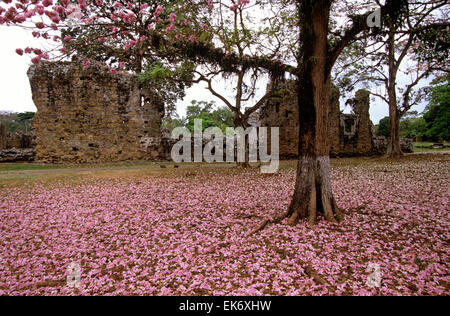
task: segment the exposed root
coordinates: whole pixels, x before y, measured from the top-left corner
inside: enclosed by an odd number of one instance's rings
[[[252,167],[249,162],[244,162],[242,163],[238,163],[238,167],[244,169],[252,169]]]
[[[253,219],[251,218],[261,219],[262,217],[258,215],[254,214],[241,214],[243,215],[239,215],[238,218],[243,219]]]
[[[336,291],[338,289],[332,285],[314,269],[311,265],[304,261],[300,259],[297,259],[297,260],[303,268],[307,276],[308,276],[314,280],[317,284],[322,285],[327,285],[330,290]],[[266,239],[266,243],[268,247],[268,248],[273,250],[284,257],[293,257],[286,251],[275,246],[271,244]]]
[[[258,232],[263,230],[264,228],[270,224],[277,224],[281,222],[290,215],[289,212],[289,211],[284,214],[271,220],[270,219],[266,219],[256,228],[246,235],[249,236],[250,236]]]
[[[265,220],[255,229],[248,234],[248,236],[250,236],[258,232],[263,230],[271,221],[267,219]]]
[[[320,157],[316,158],[304,157],[299,160],[297,175],[297,179],[292,200],[287,212],[281,216],[271,220],[267,219],[262,222],[257,228],[250,232],[249,236],[262,230],[270,224],[274,224],[279,223],[288,217],[288,224],[293,226],[297,224],[300,219],[306,219],[311,226],[315,225],[319,216],[323,215],[328,222],[337,223],[343,219],[343,213],[339,208],[333,196],[330,178],[330,166],[329,157]]]

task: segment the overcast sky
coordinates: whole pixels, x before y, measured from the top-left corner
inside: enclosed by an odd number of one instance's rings
[[[26,73],[31,63],[29,58],[25,56],[20,56],[15,53],[15,48],[23,48],[27,46],[39,47],[40,43],[32,37],[30,33],[19,28],[0,26],[0,74],[0,111],[11,111],[15,112],[32,111],[37,110],[33,102],[32,98],[30,85]],[[214,100],[219,105],[224,105],[207,91],[204,85],[196,85],[188,90],[185,99],[178,102],[177,109],[180,116],[185,115],[186,107],[190,104],[192,100],[205,101]],[[388,110],[386,105],[380,102],[372,102],[370,113],[372,121],[377,124],[380,119],[388,115]],[[221,82],[217,88],[218,91],[225,91],[226,83]],[[266,82],[261,82],[261,93],[265,92]],[[423,111],[425,105],[423,104],[414,109],[420,112]]]

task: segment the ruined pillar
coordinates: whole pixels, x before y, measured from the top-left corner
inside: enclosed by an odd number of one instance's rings
[[[6,125],[4,123],[0,122],[0,150],[2,150],[6,149],[7,140],[6,129]]]
[[[279,84],[273,89],[278,92],[279,96],[271,99],[267,102],[265,106],[261,108],[260,123],[263,127],[279,127],[279,147],[280,157],[283,159],[292,159],[298,157],[299,125],[298,103],[297,90],[297,83],[292,80],[286,80],[277,83]],[[272,89],[271,83],[267,89]]]
[[[372,155],[374,146],[373,135],[373,125],[370,119],[369,108],[370,110],[370,95],[369,91],[363,89],[356,92],[355,97],[347,102],[352,106],[354,114],[342,114],[340,108],[340,90],[333,85],[330,92],[329,125],[328,130],[330,150],[330,155],[342,157],[347,156],[363,156]],[[298,152],[298,144],[299,126],[297,93],[295,82],[287,80],[280,83],[275,89],[281,93],[280,97],[271,99],[261,109],[261,125],[267,127],[280,127],[280,158],[293,158],[297,156]],[[267,88],[271,90],[271,85]]]
[[[359,127],[357,131],[358,135],[357,150],[357,155],[367,155],[371,153],[373,144],[372,125],[369,112],[370,106],[370,91],[363,89],[356,91],[353,105],[353,109],[359,120]]]

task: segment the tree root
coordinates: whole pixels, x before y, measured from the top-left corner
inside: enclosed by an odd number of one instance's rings
[[[249,233],[248,232],[247,237],[251,236],[258,232],[263,230],[264,228],[270,224],[277,224],[281,222],[286,218],[289,217],[291,212],[289,211],[284,214],[271,220],[269,219],[265,219],[262,223]]]
[[[327,221],[334,223],[340,222],[343,218],[343,213],[339,208],[333,195],[330,177],[330,166],[329,157],[302,157],[299,161],[298,165],[297,176],[294,192],[291,203],[286,213],[279,217],[272,220],[268,219],[264,220],[257,228],[250,232],[249,236],[264,229],[269,224],[274,224],[279,223],[286,218],[288,218],[288,224],[293,226],[297,224],[300,219],[307,219],[311,226],[315,225],[319,216],[324,216]]]
[[[322,285],[327,285],[328,289],[333,291],[337,290],[335,286],[332,285],[314,269],[311,265],[304,261],[300,259],[297,259],[300,264],[303,268],[307,276],[308,276],[314,280],[317,284]],[[268,241],[266,239],[266,244],[268,248],[273,250],[279,254],[285,257],[292,257],[287,251],[280,249],[273,245]]]

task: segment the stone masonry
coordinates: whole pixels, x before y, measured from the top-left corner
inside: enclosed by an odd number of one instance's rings
[[[332,143],[334,146],[331,150],[331,156],[365,156],[373,154],[373,140],[375,136],[375,131],[374,126],[370,119],[369,109],[370,107],[370,95],[368,91],[363,89],[357,91],[353,100],[349,100],[353,109],[353,114],[340,114],[339,101],[337,103],[337,107],[331,109],[332,113],[336,116],[336,113],[339,113],[339,128],[338,133],[332,135]]]
[[[6,149],[10,149],[14,148],[19,149],[28,149],[33,147],[32,144],[32,134],[30,133],[18,132],[10,132],[6,133]]]
[[[374,127],[370,119],[369,111],[370,103],[369,92],[365,90],[361,90],[357,91],[354,99],[350,100],[353,110],[353,114],[343,114],[340,110],[340,92],[336,87],[332,87],[331,91],[329,119],[329,131],[330,155],[334,157],[355,156],[365,156],[377,154],[374,149],[374,140],[375,138]],[[275,89],[281,92],[282,97],[278,97],[271,100],[261,109],[261,125],[268,127],[280,127],[280,158],[285,159],[297,158],[298,154],[298,136],[299,132],[298,107],[298,100],[294,81],[287,80],[280,83]],[[271,89],[270,84],[268,89]]]
[[[78,163],[98,161],[159,160],[166,154],[161,132],[161,124],[164,113],[164,104],[152,88],[141,88],[135,76],[125,72],[113,76],[106,67],[94,63],[87,69],[77,63],[67,62],[52,63],[46,62],[38,66],[34,65],[30,67],[28,74],[31,84],[34,102],[38,110],[33,123],[34,140],[37,160],[49,162],[74,162]]]

